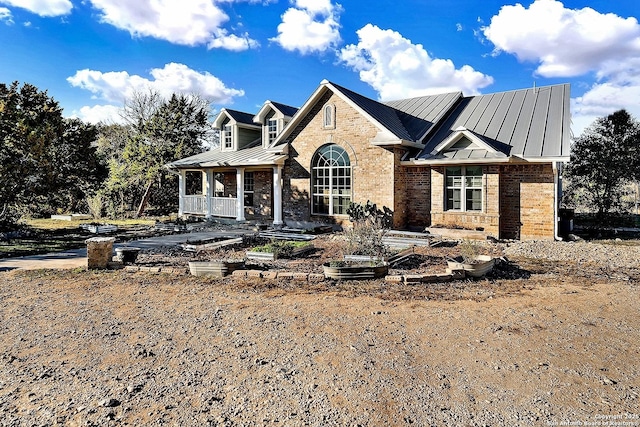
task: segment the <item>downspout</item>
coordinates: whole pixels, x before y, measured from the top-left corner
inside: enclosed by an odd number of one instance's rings
[[[561,198],[561,190],[559,173],[560,173],[557,160],[552,163],[554,178],[554,239],[557,241],[561,241],[564,239],[559,236],[559,202]]]

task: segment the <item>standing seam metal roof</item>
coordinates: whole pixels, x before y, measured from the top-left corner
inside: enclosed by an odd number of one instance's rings
[[[422,152],[418,158],[423,159],[433,158],[432,151],[460,127],[465,128],[497,150],[507,155],[514,155],[526,158],[555,157],[569,157],[570,117],[569,109],[570,89],[569,84],[557,85],[462,98],[438,128],[429,138]]]

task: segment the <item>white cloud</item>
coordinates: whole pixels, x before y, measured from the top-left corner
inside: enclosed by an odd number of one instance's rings
[[[0,21],[5,21],[7,25],[8,24],[13,24],[14,22],[12,18],[12,15],[10,10],[6,8],[0,7]]]
[[[208,72],[198,72],[182,64],[170,63],[161,68],[151,69],[150,74],[153,79],[149,79],[136,75],[131,75],[125,71],[115,72],[104,72],[86,69],[77,71],[75,75],[67,79],[71,85],[91,91],[96,97],[111,102],[123,103],[124,99],[131,97],[135,92],[144,92],[148,90],[156,91],[167,98],[173,93],[198,94],[204,97],[212,103],[221,104],[227,104],[232,102],[234,97],[243,96],[245,91],[226,87],[222,81]]]
[[[289,51],[297,51],[304,55],[315,52],[323,52],[336,47],[341,41],[339,30],[339,14],[343,8],[337,4],[332,4],[330,0],[295,0],[292,7],[286,10],[282,17],[282,22],[277,26],[278,36],[270,39]]]
[[[619,109],[626,108],[633,116],[640,117],[640,79],[636,71],[640,65],[640,26],[636,18],[624,18],[611,13],[603,14],[591,8],[573,9],[565,8],[561,2],[554,0],[536,0],[527,9],[520,4],[503,6],[497,15],[492,17],[490,25],[482,28],[484,36],[495,45],[494,54],[505,52],[515,55],[519,60],[537,63],[536,74],[545,77],[573,77],[595,73],[596,81],[581,95],[572,99],[573,134],[578,135],[598,117],[607,115]]]
[[[234,34],[229,34],[224,30],[220,30],[216,38],[215,38],[208,43],[208,48],[221,48],[233,51],[242,51],[251,48],[255,48],[259,46],[259,43],[248,36],[248,33],[244,33],[241,37]]]
[[[520,4],[503,6],[497,15],[492,17],[490,25],[482,28],[485,37],[495,45],[495,53],[505,52],[516,55],[519,60],[539,63],[536,73],[544,77],[567,77],[576,76],[600,69],[603,64],[631,56],[640,57],[640,26],[635,18],[623,18],[611,13],[603,14],[590,8],[576,9],[566,9],[561,2],[554,0],[536,0],[527,9]]]
[[[74,111],[71,116],[73,118],[78,118],[88,123],[96,124],[100,123],[111,124],[124,124],[125,122],[121,116],[122,108],[112,105],[98,105],[94,106],[84,106],[78,111]]]
[[[128,31],[132,36],[147,36],[168,41],[177,44],[191,46],[205,44],[210,48],[222,48],[234,50],[244,50],[257,46],[257,42],[251,39],[245,34],[241,36],[231,35],[221,26],[230,19],[216,4],[213,0],[148,0],[123,1],[119,0],[90,0],[93,6],[102,12],[101,20],[120,29]]]
[[[640,59],[627,60],[628,69],[621,69],[615,66],[615,71],[594,84],[583,95],[573,98],[571,107],[574,135],[578,135],[597,118],[605,116],[621,109],[625,109],[636,118],[640,120],[640,76],[635,72],[640,66]]]
[[[33,13],[43,17],[49,17],[69,14],[72,10],[73,6],[70,0],[0,0],[0,4],[4,4],[25,9]]]
[[[357,32],[360,42],[356,45],[348,45],[340,51],[340,59],[355,71],[359,72],[362,81],[372,86],[379,94],[380,99],[385,100],[398,99],[461,90],[467,95],[477,94],[478,90],[493,83],[493,77],[480,73],[467,64],[457,69],[450,59],[432,58],[421,44],[413,44],[399,33],[392,30],[383,30],[372,24],[368,24]]]

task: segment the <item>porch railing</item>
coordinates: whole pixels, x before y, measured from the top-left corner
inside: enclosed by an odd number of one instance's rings
[[[237,198],[225,197],[211,197],[211,209],[210,216],[225,217],[236,218],[238,211]],[[183,196],[183,213],[188,214],[193,214],[206,215],[207,211],[207,200],[206,196]]]
[[[190,195],[183,197],[183,212],[191,214],[206,214],[206,196]]]
[[[212,209],[211,216],[228,217],[237,217],[237,198],[221,197],[212,197]]]

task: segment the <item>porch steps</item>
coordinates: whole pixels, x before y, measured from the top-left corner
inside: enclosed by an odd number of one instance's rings
[[[418,232],[392,230],[387,233],[383,239],[383,243],[389,247],[399,249],[408,248],[412,246],[438,246],[442,241],[441,236],[437,235]]]
[[[277,231],[275,230],[267,230],[259,232],[259,236],[264,238],[271,239],[284,240],[307,241],[313,240],[317,237],[315,235],[303,234],[304,230],[283,228],[283,229]]]

